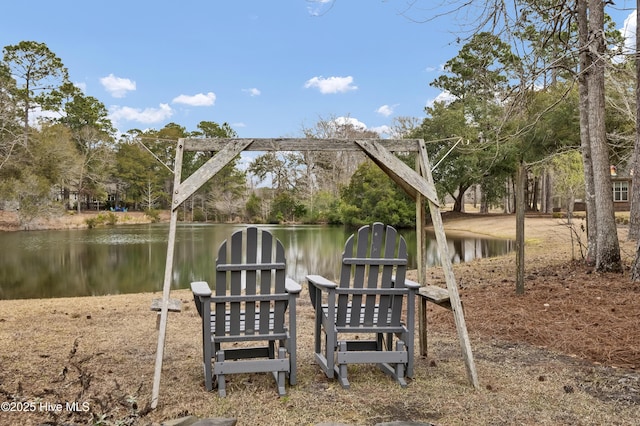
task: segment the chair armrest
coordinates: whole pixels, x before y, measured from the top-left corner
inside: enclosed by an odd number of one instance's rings
[[[404,283],[405,287],[415,290],[419,289],[421,286],[420,284],[411,280],[407,279],[405,279]]]
[[[321,276],[317,275],[307,275],[306,278],[309,283],[310,284],[320,288],[327,289],[335,289],[337,286],[337,284]]]
[[[412,290],[418,290],[421,286],[420,284],[411,280],[405,278],[404,283],[405,287],[406,287]],[[394,275],[392,278],[393,283],[397,282],[396,281],[396,277]]]
[[[212,293],[212,292],[207,282],[203,281],[198,281],[196,282],[192,282],[191,285],[191,289],[194,296],[201,297],[210,297]]]
[[[293,294],[298,294],[301,292],[302,288],[296,281],[292,280],[293,279],[286,278],[285,284],[285,288],[288,293]]]

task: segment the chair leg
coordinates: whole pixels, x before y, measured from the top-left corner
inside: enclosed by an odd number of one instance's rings
[[[297,384],[297,357],[295,337],[294,339],[293,337],[288,340],[284,346],[285,347],[289,357],[289,371],[288,375],[289,379],[289,383],[292,387]]]
[[[216,377],[218,388],[219,396],[223,398],[226,397],[226,388],[225,375],[223,374],[217,374]],[[224,352],[223,350],[217,352],[217,362],[221,363],[225,361]]]
[[[334,378],[335,362],[336,340],[336,335],[332,332],[325,329],[325,337],[326,335],[325,344],[325,355],[326,367],[326,374],[328,378]]]
[[[412,340],[412,342],[406,344],[406,349],[408,354],[408,359],[406,371],[406,376],[410,378],[414,378],[414,353],[415,347]],[[413,339],[412,335],[408,338]]]
[[[205,346],[203,353],[203,367],[205,382],[205,387],[207,391],[212,391],[213,387],[212,370],[212,365],[211,344]]]
[[[289,303],[289,334],[286,340],[285,345],[289,358],[289,383],[292,387],[297,384],[297,326],[296,303],[295,297],[292,296]]]
[[[350,385],[347,376],[347,364],[337,364],[334,369],[338,379],[343,389],[349,389]],[[343,352],[347,352],[347,342],[341,341],[343,342],[338,342],[337,347],[338,345],[338,351]]]
[[[317,354],[321,353],[321,349],[322,327],[322,312],[317,310],[323,307],[319,306],[315,307],[316,311],[314,323],[314,345],[315,353]]]
[[[405,363],[397,363],[395,366],[395,373],[396,379],[402,388],[407,387],[407,383],[405,379]],[[400,340],[396,342],[396,351],[399,352],[406,350],[405,345],[403,341]]]
[[[213,388],[213,383],[211,372],[211,359],[207,364],[207,360],[203,361],[203,371],[204,377],[205,387],[207,391],[211,391]]]
[[[278,371],[277,374],[277,379],[278,393],[281,397],[286,395],[285,381],[286,373],[285,371]],[[279,351],[279,359],[286,359],[287,355],[286,350],[284,347],[280,347],[278,353]]]

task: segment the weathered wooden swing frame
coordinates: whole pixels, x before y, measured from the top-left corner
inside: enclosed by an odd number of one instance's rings
[[[392,140],[384,139],[254,139],[180,139],[177,144],[174,167],[174,177],[169,234],[164,279],[160,322],[152,393],[151,408],[156,409],[158,402],[168,316],[178,212],[178,207],[242,151],[361,151],[376,164],[412,197],[416,200],[416,211],[418,280],[422,286],[426,285],[426,235],[425,226],[426,222],[425,199],[428,204],[449,296],[469,381],[475,388],[479,388],[478,380],[462,307],[453,270],[436,191],[424,140],[420,139]],[[182,182],[181,171],[184,151],[196,151],[215,152],[216,154],[190,176]],[[417,152],[416,169],[412,169],[396,157],[392,152]],[[420,322],[420,336],[422,339],[424,323]]]

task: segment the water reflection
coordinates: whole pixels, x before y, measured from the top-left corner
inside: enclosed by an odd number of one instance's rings
[[[36,231],[10,232],[0,233],[0,299],[42,298],[129,293],[147,291],[158,291],[162,290],[168,234],[168,224],[151,224],[80,230]],[[302,283],[306,274],[313,273],[335,279],[339,273],[341,252],[346,238],[352,233],[340,227],[306,226],[263,226],[281,240],[286,250],[288,276]],[[212,281],[217,246],[234,231],[245,226],[237,225],[180,224],[177,231],[172,282],[172,288],[188,288],[190,281],[203,280]],[[453,263],[468,261],[476,258],[505,254],[513,249],[512,241],[447,236]],[[409,230],[401,230],[409,246],[409,266],[416,268],[415,254],[416,234]],[[427,261],[430,266],[439,264],[440,259],[435,240],[432,234],[427,242]]]

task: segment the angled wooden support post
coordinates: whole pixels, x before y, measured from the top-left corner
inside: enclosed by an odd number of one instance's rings
[[[157,346],[154,377],[152,392],[151,407],[154,410],[157,406],[158,402],[160,382],[164,352],[164,346],[166,335],[172,271],[178,210],[179,204],[175,205],[172,203],[169,233],[164,278],[162,303],[160,313],[160,322]],[[181,181],[181,174],[183,155],[183,144],[179,142],[176,148],[176,153],[174,167],[174,188],[178,188]]]
[[[427,239],[426,232],[426,215],[424,198],[421,193],[417,193],[416,198],[416,230],[417,248],[416,252],[417,266],[417,273],[418,283],[423,287],[427,285],[426,272],[427,263],[426,248],[426,243]],[[426,355],[427,339],[427,321],[426,302],[423,297],[418,297],[419,302],[418,309],[418,331],[420,355]],[[420,162],[420,158],[416,156],[415,170],[419,175],[421,169]]]
[[[451,306],[464,359],[468,377],[474,388],[479,389],[479,384],[476,369],[465,321],[464,314],[453,270],[439,205],[430,198],[428,198],[429,208],[440,255],[441,262],[449,295]],[[419,148],[420,166],[422,174],[427,181],[429,185],[435,187],[429,163],[424,141],[419,141]]]

